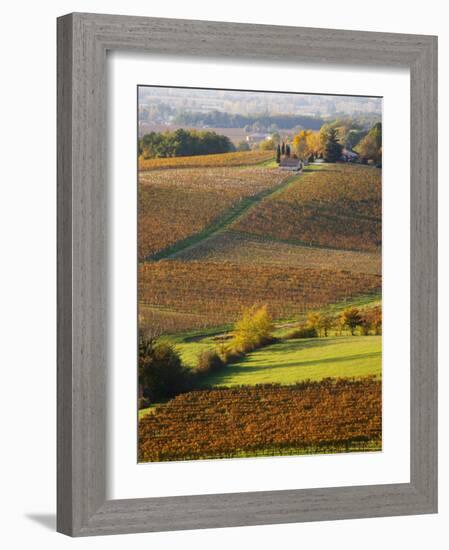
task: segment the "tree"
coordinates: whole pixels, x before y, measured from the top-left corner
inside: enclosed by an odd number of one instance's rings
[[[151,356],[153,352],[153,347],[154,343],[153,339],[149,339],[140,334],[139,337],[139,352],[138,369],[139,391],[139,397],[142,397],[147,380],[146,376],[148,368],[151,362]]]
[[[322,334],[322,315],[318,312],[310,312],[307,316],[307,322],[306,326],[311,329],[315,329],[319,336],[323,335]]]
[[[242,151],[240,152],[246,151],[250,151],[251,149],[249,145],[246,141],[240,141],[237,146],[237,151]]]
[[[277,164],[280,164],[281,156],[281,148],[279,144],[277,145],[276,154],[276,160]]]
[[[362,319],[361,316],[360,311],[357,307],[353,307],[345,310],[342,314],[342,318],[345,326],[347,326],[351,333],[351,335],[354,335],[356,327],[360,325]]]
[[[172,397],[188,389],[190,381],[190,373],[182,364],[179,354],[170,343],[162,341],[156,341],[148,339],[142,335],[139,336],[139,360],[138,367],[139,389],[139,394],[143,395],[153,401],[157,401],[161,399]]]
[[[311,132],[307,135],[306,140],[307,146],[308,158],[313,160],[323,154],[323,149],[319,132]]]
[[[218,371],[223,368],[225,364],[223,360],[217,351],[209,349],[203,351],[199,354],[198,359],[197,365],[195,371],[198,374],[203,375]]]
[[[323,146],[319,132],[312,132],[312,130],[301,130],[293,139],[293,146],[298,157],[303,160],[314,159],[318,157],[323,151]]]
[[[290,145],[288,144],[286,144],[285,149],[285,155],[288,157],[290,157],[291,152]]]
[[[354,149],[359,155],[364,162],[371,161],[380,166],[382,162],[382,127],[381,123],[376,123],[368,133],[358,144]]]
[[[307,322],[306,326],[307,328],[315,330],[319,336],[328,337],[328,332],[334,325],[334,318],[329,315],[324,315],[318,312],[310,312],[307,316]]]
[[[375,306],[375,307],[364,310],[362,314],[362,330],[364,333],[368,330],[373,330],[375,335],[381,334],[382,326],[382,313],[381,306]],[[368,327],[367,329],[364,327]]]
[[[295,152],[300,159],[305,160],[309,158],[311,154],[311,150],[309,146],[310,144],[308,140],[309,137],[312,132],[309,130],[303,130],[293,138],[293,145]]]
[[[259,145],[259,150],[266,151],[276,150],[276,145],[274,141],[271,139],[266,139],[262,141],[261,141]]]
[[[368,308],[364,309],[361,313],[361,320],[360,324],[361,330],[363,335],[369,335],[370,331],[374,331],[374,334],[377,335],[381,334],[382,322],[382,313],[381,306],[374,306],[376,307]]]
[[[367,134],[367,131],[364,131],[363,127],[360,122],[355,120],[351,118],[344,118],[342,119],[338,118],[329,125],[333,127],[337,130],[338,141],[347,148],[351,150],[362,137]]]
[[[369,134],[362,139],[360,143],[356,146],[355,150],[359,155],[362,161],[366,162],[370,160],[377,161],[378,155],[378,150],[375,141],[375,139]]]
[[[323,315],[321,321],[321,326],[324,332],[324,336],[326,337],[328,336],[328,332],[334,325],[334,319],[332,316],[328,315]]]
[[[379,335],[382,334],[382,308],[381,306],[377,306],[372,309],[372,325],[374,329],[375,335]]]
[[[337,129],[333,127],[328,125],[324,125],[321,130],[320,133],[323,149],[324,159],[328,162],[334,162],[338,161],[341,157],[343,146],[339,143],[338,138],[338,134]]]
[[[284,155],[285,155],[285,144],[286,143],[282,142],[281,149],[281,154]]]
[[[345,137],[345,147],[349,150],[353,150],[358,143],[367,135],[367,131],[364,130],[350,129],[347,133]]]
[[[359,324],[360,326],[362,335],[367,336],[370,334],[370,330],[372,329],[372,319],[369,310],[366,310],[361,313],[361,319]]]
[[[271,316],[269,314],[267,305],[264,305],[259,308],[255,310],[252,320],[253,329],[258,336],[260,343],[271,339],[274,327]]]
[[[341,315],[334,320],[334,325],[337,331],[338,336],[341,336],[343,330],[346,325],[345,324],[345,320],[343,316]]]
[[[259,347],[272,339],[273,324],[266,305],[258,308],[254,307],[245,309],[241,318],[236,322],[233,333],[233,338],[230,345],[234,351],[241,353],[246,353]]]

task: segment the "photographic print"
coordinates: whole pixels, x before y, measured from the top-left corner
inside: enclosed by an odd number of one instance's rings
[[[381,451],[382,447],[382,105],[381,97],[142,86],[137,89],[138,235],[138,462],[150,462]]]

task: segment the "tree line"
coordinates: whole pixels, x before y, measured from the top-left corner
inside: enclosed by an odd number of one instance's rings
[[[278,164],[282,155],[288,156],[292,155],[304,161],[313,161],[320,158],[328,162],[335,162],[341,159],[344,148],[357,153],[361,163],[371,163],[381,167],[382,159],[382,123],[377,123],[370,129],[366,131],[354,123],[336,121],[321,125],[319,130],[308,129],[302,130],[295,135],[291,145],[281,140],[280,133],[274,132],[271,139],[262,141],[259,145],[260,150],[274,150]],[[144,159],[161,158],[215,154],[251,150],[247,142],[241,142],[236,148],[228,137],[209,130],[180,129],[174,131],[152,132],[143,136],[138,143],[138,152],[140,157]]]
[[[325,314],[318,312],[309,312],[306,322],[289,334],[287,338],[304,338],[327,337],[333,329],[335,334],[341,336],[344,329],[348,330],[353,337],[359,328],[359,333],[364,336],[373,335],[380,335],[382,332],[382,311],[381,306],[375,306],[371,308],[360,309],[356,307],[347,308],[338,315]]]
[[[215,110],[207,113],[199,112],[182,112],[176,115],[173,122],[176,124],[187,126],[207,126],[219,128],[247,128],[255,131],[270,130],[271,128],[284,129],[292,129],[299,126],[309,128],[318,131],[324,122],[322,118],[313,116],[303,115],[271,114],[262,114],[248,115],[228,113],[221,111]]]
[[[235,151],[235,147],[227,136],[220,135],[212,131],[202,131],[178,129],[174,131],[158,132],[152,132],[143,136],[138,143],[138,149],[139,155],[145,159],[156,158],[203,155],[232,152]]]
[[[262,141],[257,147],[261,150],[271,150],[275,152],[278,164],[283,156],[291,156],[312,162],[317,159],[322,159],[328,162],[336,162],[342,159],[344,149],[357,153],[360,163],[371,163],[381,167],[382,157],[382,124],[378,123],[368,130],[363,129],[360,125],[351,121],[343,121],[337,120],[331,123],[323,124],[318,131],[309,128],[301,130],[293,137],[291,145],[285,140],[281,139],[279,132],[273,132],[270,139]],[[237,150],[249,150],[248,143],[242,142],[237,146]]]
[[[321,158],[328,162],[336,162],[342,158],[343,149],[356,152],[362,163],[366,163],[371,162],[380,167],[382,160],[382,125],[380,122],[375,124],[368,132],[357,127],[353,128],[344,125],[340,126],[337,122],[330,124],[324,124],[319,131],[314,131],[309,129],[300,131],[293,139],[293,148],[296,155],[303,160],[309,160],[313,161],[317,158]]]

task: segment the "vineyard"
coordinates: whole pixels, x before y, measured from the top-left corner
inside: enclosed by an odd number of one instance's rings
[[[160,158],[146,159],[139,157],[139,171],[147,171],[163,169],[192,168],[244,166],[255,165],[266,162],[274,158],[274,151],[245,151],[243,152],[237,152],[216,154],[193,156],[180,157]]]
[[[139,462],[166,461],[244,456],[299,454],[306,452],[341,452],[367,450],[381,450],[381,382],[375,378],[367,377],[360,379],[327,379],[320,382],[306,382],[289,386],[271,385],[248,386],[195,391],[179,395],[139,421]]]
[[[288,318],[309,309],[320,307],[359,295],[379,292],[381,285],[381,279],[379,275],[327,269],[316,269],[252,263],[245,263],[165,260],[154,262],[144,262],[139,265],[139,301],[143,307],[157,306],[160,311],[171,310],[201,317],[203,327],[218,325],[228,322],[234,322],[244,307],[249,307],[255,304],[269,304],[270,310],[274,318]],[[176,331],[172,317],[168,325],[164,325],[164,315],[159,315],[160,330]],[[181,318],[180,331],[185,329],[185,318]],[[199,326],[196,322],[191,328]]]
[[[381,289],[381,228],[380,171],[364,166],[324,165],[293,176],[272,167],[255,165],[264,161],[259,155],[233,154],[150,160],[139,176],[139,265],[138,270],[139,326],[149,337],[171,344],[190,384],[166,403],[152,402],[143,406],[148,412],[139,419],[139,460],[145,462],[213,458],[381,450],[381,335],[352,335],[337,328],[326,338],[298,338],[292,335],[311,311],[333,311],[362,298],[368,303],[377,303]],[[232,337],[232,325],[241,317],[243,310],[266,304],[275,326],[273,341],[197,378],[200,354],[215,353]]]
[[[185,250],[173,255],[177,260],[218,262],[225,261],[237,263],[253,263],[294,267],[307,267],[315,269],[326,269],[341,270],[380,275],[381,271],[381,256],[376,252],[338,250],[327,248],[313,247],[275,240],[257,235],[241,233],[234,231],[224,231]]]
[[[352,98],[345,116],[345,98],[318,98],[251,92],[181,88],[169,90],[138,87],[137,297],[138,303],[137,365],[122,365],[137,371],[138,462],[148,462],[375,451],[382,450],[382,145],[381,102],[380,98]],[[297,114],[304,111],[316,113],[313,117]]]
[[[319,170],[307,173],[294,185],[288,186],[283,190],[264,199],[244,217],[238,220],[230,227],[234,230],[272,238],[334,248],[353,250],[378,251],[381,244],[381,172],[377,169],[361,166],[336,165],[325,165]]]
[[[150,333],[155,336],[160,336],[163,334],[173,334],[181,332],[189,331],[193,329],[202,329],[209,325],[201,314],[197,314],[186,312],[172,310],[154,305],[144,303],[139,301],[139,327],[146,333]]]
[[[207,163],[200,168],[188,168],[176,170],[157,170],[139,173],[138,246],[139,258],[144,259],[190,236],[198,234],[234,207],[239,208],[252,198],[276,188],[289,178],[285,173],[260,167],[222,167],[208,168]],[[188,157],[204,162],[207,157]],[[161,160],[179,160],[177,159],[157,159]],[[228,155],[216,155],[222,157]]]

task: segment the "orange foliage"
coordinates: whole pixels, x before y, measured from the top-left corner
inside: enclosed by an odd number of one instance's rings
[[[143,157],[139,157],[139,171],[143,171],[172,168],[203,167],[239,166],[259,164],[274,158],[273,151],[259,151],[248,151],[216,154],[192,156],[163,158],[144,159]]]
[[[381,449],[381,381],[370,377],[362,379],[327,379],[320,382],[307,382],[290,386],[265,385],[195,391],[180,395],[139,421],[139,461],[161,461],[232,457],[244,454],[248,456],[261,454],[272,455],[295,454],[302,449],[308,452],[338,452],[362,448]]]

